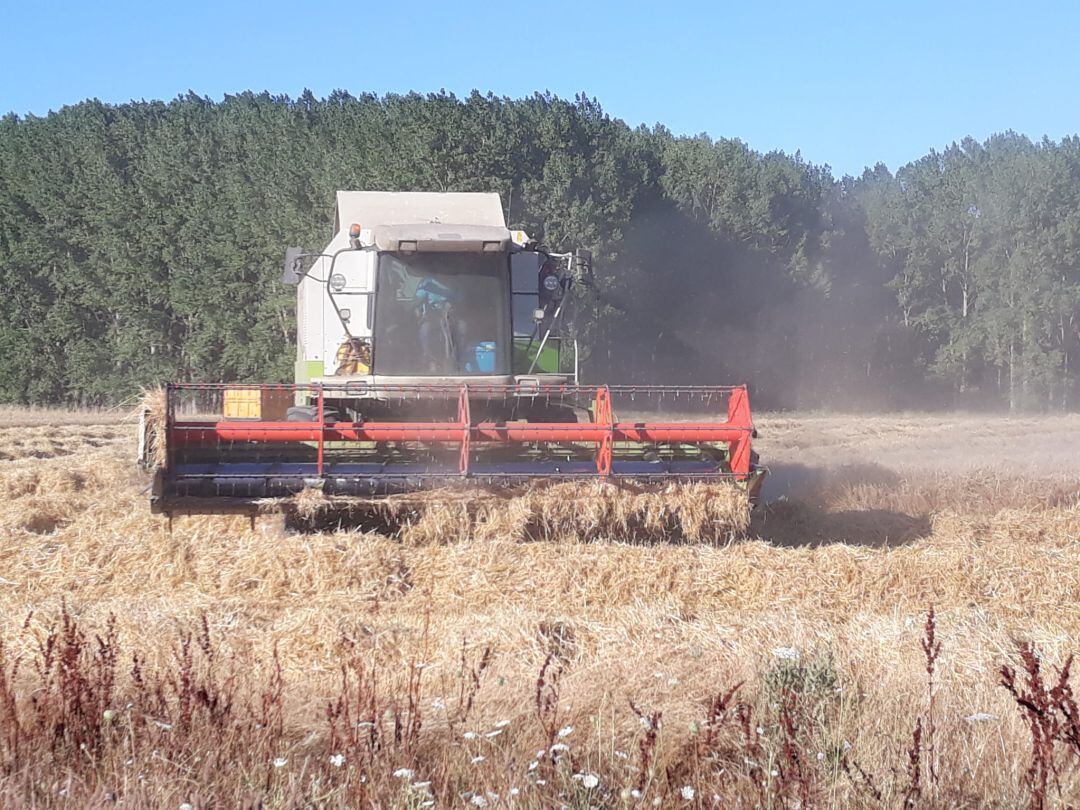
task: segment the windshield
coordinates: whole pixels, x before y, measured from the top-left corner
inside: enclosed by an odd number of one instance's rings
[[[421,253],[407,255],[384,253],[379,258],[374,329],[375,373],[383,375],[484,375],[509,373],[509,334],[507,256],[503,253]]]

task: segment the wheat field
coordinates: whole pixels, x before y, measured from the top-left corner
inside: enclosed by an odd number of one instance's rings
[[[1062,806],[1080,800],[1078,719],[1069,717],[1068,657],[1080,643],[1080,416],[1023,418],[930,414],[862,416],[775,414],[758,418],[761,458],[773,471],[744,539],[676,544],[615,536],[535,541],[488,532],[426,530],[394,538],[356,532],[293,533],[271,518],[178,517],[170,523],[148,513],[145,476],[134,465],[134,425],[121,414],[3,409],[0,416],[0,796],[5,806],[751,807]]]

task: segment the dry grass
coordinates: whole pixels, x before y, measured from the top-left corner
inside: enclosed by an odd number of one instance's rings
[[[142,431],[143,458],[147,460],[148,466],[163,467],[167,461],[167,396],[164,387],[143,390],[137,409],[138,413],[138,430]]]
[[[70,409],[50,407],[31,407],[4,405],[0,404],[0,428],[62,426],[94,426],[120,424],[128,417],[128,410],[123,407],[104,409]]]
[[[465,497],[425,529],[422,517],[401,540],[356,532],[286,534],[270,519],[179,517],[171,529],[147,513],[133,457],[131,425],[73,425],[69,431],[0,427],[0,588],[0,634],[11,702],[0,682],[0,790],[4,803],[96,805],[114,794],[130,806],[328,803],[420,807],[429,790],[440,805],[467,804],[478,793],[490,804],[635,806],[639,789],[646,804],[713,806],[714,792],[734,806],[900,806],[911,793],[911,750],[918,750],[919,804],[1019,806],[1032,796],[1030,719],[998,681],[1001,666],[1023,667],[1018,642],[1034,644],[1051,681],[1080,636],[1080,470],[1063,464],[1014,476],[1006,464],[1015,436],[971,456],[975,474],[895,463],[890,448],[907,460],[906,422],[889,438],[883,417],[828,424],[814,416],[803,435],[840,436],[843,423],[872,447],[862,458],[838,438],[845,467],[824,467],[792,449],[798,418],[762,422],[763,456],[775,469],[785,497],[756,517],[751,531],[772,539],[731,544],[626,543],[618,530],[593,530],[589,543],[568,543],[568,534],[618,521],[556,509],[545,538],[529,537],[529,496],[571,504],[556,488],[521,495],[515,510],[477,511]],[[59,624],[63,603],[85,642],[64,671],[87,671],[86,700],[71,702],[71,685],[41,663],[44,649],[68,649],[76,635]],[[933,750],[926,748],[927,692],[923,638],[927,606],[934,605],[940,653],[934,675]],[[1050,752],[1059,775],[1047,783],[1047,803],[1080,799],[1073,756],[1060,744]],[[680,533],[711,518],[705,499],[688,499],[679,512]],[[979,446],[989,423],[971,418],[968,441],[954,424],[947,433],[958,448]],[[635,511],[671,526],[658,502]],[[70,718],[59,744],[48,717]],[[109,665],[115,677],[107,695],[98,687]],[[468,539],[446,543],[444,522]],[[915,718],[922,718],[923,740],[913,747]],[[94,634],[116,652],[111,666]],[[138,655],[141,684],[132,677],[132,655]],[[202,733],[176,733],[185,722]]]
[[[596,482],[575,483],[540,483],[513,489],[448,488],[375,500],[325,495],[320,491],[306,488],[285,504],[266,502],[267,512],[286,505],[306,525],[326,528],[363,522],[407,545],[448,544],[465,540],[522,542],[536,541],[580,543],[616,538],[623,542],[667,542],[724,543],[744,535],[750,521],[749,502],[745,491],[730,483],[670,484],[659,488]]]

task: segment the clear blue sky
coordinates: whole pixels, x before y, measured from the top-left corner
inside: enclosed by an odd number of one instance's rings
[[[200,0],[117,2],[5,0],[0,15],[0,111],[39,114],[92,96],[110,102],[173,97],[190,89],[213,98],[249,88],[296,96],[305,86],[321,96],[338,87],[354,93],[449,90],[462,95],[474,88],[515,97],[546,89],[565,97],[581,91],[598,98],[607,112],[632,124],[661,122],[677,133],[739,137],[758,150],[781,149],[833,167],[835,174],[855,173],[881,159],[892,168],[969,134],[979,138],[1007,129],[1057,138],[1080,131],[1080,3],[1060,1],[834,2],[588,2],[344,2],[331,4],[267,1],[256,3]]]

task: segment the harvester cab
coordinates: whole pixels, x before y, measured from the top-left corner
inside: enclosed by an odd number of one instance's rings
[[[764,476],[750,447],[754,431],[745,386],[600,386],[580,383],[579,345],[563,320],[577,288],[592,285],[592,256],[585,250],[557,252],[538,247],[524,232],[508,229],[498,194],[339,191],[334,238],[317,254],[291,247],[285,255],[284,282],[297,286],[297,356],[293,384],[246,385],[185,383],[167,385],[160,414],[148,416],[145,443],[157,466],[151,505],[164,513],[265,508],[268,499],[289,499],[305,490],[317,490],[321,497],[370,498],[458,484],[520,485],[535,479],[632,480],[639,485],[720,480],[737,486],[752,502]],[[723,418],[700,421],[617,421],[615,407],[642,412],[651,400],[683,416],[723,409]]]
[[[314,255],[293,247],[286,254],[285,281],[297,284],[298,339],[295,381],[299,384],[330,385],[373,391],[386,383],[422,386],[466,384],[499,385],[577,383],[577,344],[560,336],[564,300],[573,285],[591,276],[589,254],[540,251],[524,232],[508,230],[497,194],[445,193],[338,192],[337,231],[327,248]],[[336,398],[329,406],[355,416],[364,409],[363,397]]]

